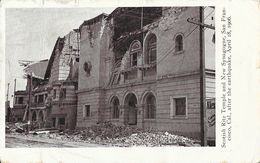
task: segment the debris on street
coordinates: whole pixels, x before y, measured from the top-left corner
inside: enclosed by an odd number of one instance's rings
[[[156,131],[151,130],[149,131],[145,131],[136,127],[130,126],[116,126],[109,122],[104,122],[87,128],[83,130],[60,130],[53,128],[40,129],[36,129],[31,131],[27,134],[23,128],[24,124],[18,124],[12,125],[8,124],[7,127],[12,132],[18,134],[22,134],[26,136],[31,136],[49,139],[63,140],[65,141],[80,142],[93,143],[103,145],[116,146],[120,147],[143,146],[151,147],[160,146],[200,146],[198,140],[191,139],[186,137],[173,134],[168,132]]]

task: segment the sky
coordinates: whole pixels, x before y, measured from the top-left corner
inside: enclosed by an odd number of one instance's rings
[[[102,13],[110,13],[116,8],[7,8],[5,15],[5,46],[6,64],[5,68],[6,78],[5,84],[7,93],[7,84],[10,83],[9,94],[9,99],[12,107],[12,97],[14,90],[14,79],[16,79],[16,90],[24,90],[26,85],[26,81],[23,77],[23,67],[19,66],[18,60],[25,60],[36,61],[45,59],[49,59],[50,56],[57,38],[62,37],[69,33],[72,30],[78,28],[82,24],[84,20],[90,19]]]

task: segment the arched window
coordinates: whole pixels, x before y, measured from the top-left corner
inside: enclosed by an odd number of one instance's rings
[[[145,118],[150,119],[154,119],[156,114],[156,100],[154,95],[153,94],[149,94],[146,98],[145,109]]]
[[[175,41],[175,51],[178,52],[183,50],[183,36],[180,34],[176,36]]]
[[[147,51],[146,62],[147,64],[151,64],[155,62],[156,62],[156,36],[154,34],[150,34],[152,35],[148,38]]]
[[[112,101],[112,118],[117,119],[119,118],[119,99],[116,97],[114,97]]]
[[[130,67],[138,66],[137,65],[138,61],[137,58],[138,60],[138,55],[141,51],[141,45],[140,41],[136,40],[132,42],[130,46]]]

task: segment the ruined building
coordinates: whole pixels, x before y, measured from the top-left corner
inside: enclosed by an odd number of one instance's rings
[[[151,7],[147,8],[136,7],[116,8],[110,15],[102,14],[92,19],[86,21],[79,27],[80,33],[80,54],[77,99],[77,128],[83,128],[104,121],[109,121],[117,125],[133,125],[145,129],[149,128],[172,131],[186,135],[198,136],[201,130],[200,113],[200,49],[201,45],[200,36],[200,26],[187,22],[188,17],[200,21],[200,7]],[[215,59],[214,30],[205,28],[204,32],[205,36],[205,42],[206,74],[205,78],[206,84],[206,99],[215,99]],[[214,8],[206,7],[204,11],[204,22],[210,25],[214,25]]]
[[[198,24],[186,21],[191,19],[200,23],[200,7],[122,7],[116,9],[109,15],[103,13],[92,19],[84,21],[77,30],[71,32],[63,38],[58,38],[44,72],[44,77],[38,80],[37,84],[33,86],[30,108],[27,113],[30,120],[37,122],[41,126],[51,126],[59,128],[84,128],[102,122],[108,121],[116,125],[132,125],[140,128],[172,131],[189,136],[199,136],[201,132],[201,78],[200,55],[203,50],[205,57],[205,74],[202,78],[205,82],[205,94],[208,108],[211,108],[209,118],[210,126],[214,126],[215,122],[214,116],[215,112],[215,30],[208,28],[202,28],[205,36],[201,37],[202,30]],[[210,26],[214,26],[214,7],[204,7],[204,23]],[[216,129],[210,129],[212,138]]]
[[[11,121],[22,121],[24,114],[24,110],[25,112],[26,105],[28,102],[28,92],[24,90],[18,90],[20,91],[15,91],[14,96],[14,100],[13,107],[11,113],[12,111],[11,115],[12,114],[10,118]]]
[[[23,120],[29,120],[38,125],[38,127],[50,127],[63,128],[74,129],[76,124],[77,97],[76,95],[78,75],[79,49],[79,35],[78,30],[73,30],[64,37],[62,38],[58,38],[53,49],[50,59],[43,61],[31,64],[26,67],[25,71],[28,77],[27,84],[26,93],[26,97],[27,101],[25,102],[26,106],[23,105]],[[21,93],[17,92],[15,95],[17,99],[19,104],[19,98]],[[30,103],[27,102],[30,100]]]

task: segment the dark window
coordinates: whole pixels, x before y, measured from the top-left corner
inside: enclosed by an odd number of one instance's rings
[[[62,88],[60,94],[60,98],[61,98],[65,99],[66,97],[66,88]]]
[[[18,97],[18,104],[23,104],[23,97]]]
[[[132,42],[130,48],[129,47],[130,55],[130,67],[137,66],[138,62],[138,55],[141,51],[141,45],[140,41],[136,40]]]
[[[156,111],[155,107],[156,109],[156,100],[154,96],[152,95],[148,95],[146,99],[146,118],[149,119],[154,119],[155,117]]]
[[[59,118],[59,124],[61,125],[65,125],[65,118],[63,117],[64,118]]]
[[[177,35],[175,39],[175,51],[178,52],[183,50],[183,36],[181,35]]]
[[[175,98],[176,110],[176,115],[186,115],[186,98]]]
[[[148,64],[154,63],[156,60],[156,48],[152,48],[150,49],[149,50],[149,57]]]
[[[137,52],[133,53],[131,55],[131,66],[137,66]]]
[[[36,105],[37,101],[37,97],[39,96],[35,95],[34,98],[34,102]]]
[[[56,118],[52,118],[53,126],[54,128],[56,125]]]
[[[39,95],[38,98],[38,103],[43,103],[44,101],[44,95]]]
[[[83,116],[86,117],[90,117],[90,105],[85,105],[83,112]]]
[[[56,89],[54,89],[53,92],[53,99],[56,99]]]
[[[146,61],[148,65],[149,64],[154,63],[156,60],[156,36],[153,34],[150,38],[148,42],[147,53]]]
[[[119,101],[117,97],[113,100],[112,108],[113,112],[113,116],[112,117],[116,119],[117,118],[119,118]]]

